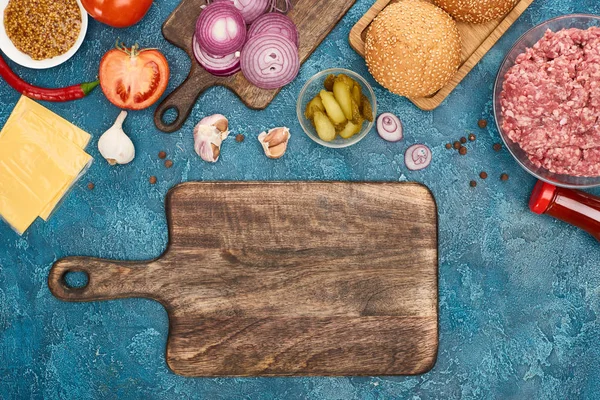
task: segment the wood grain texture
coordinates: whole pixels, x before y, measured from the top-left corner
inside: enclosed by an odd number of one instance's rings
[[[208,73],[195,60],[193,53],[192,42],[197,18],[207,0],[184,0],[165,22],[162,29],[165,39],[186,52],[192,61],[191,69],[187,79],[166,98],[156,109],[154,118],[155,124],[161,131],[170,133],[178,130],[183,126],[199,96],[207,89],[213,86],[223,86],[228,88],[238,95],[245,105],[253,109],[265,109],[281,90],[266,90],[258,88],[247,81],[241,72],[230,77],[220,78]],[[296,23],[300,37],[299,56],[303,64],[357,0],[292,0],[294,7],[287,15]],[[178,114],[176,119],[171,123],[166,123],[163,119],[165,112],[170,109],[174,109]]]
[[[163,304],[169,314],[170,330],[166,355],[168,366],[177,373],[188,376],[385,375],[426,373],[435,363],[438,345],[437,262],[437,211],[435,201],[426,187],[409,183],[388,183],[294,182],[290,183],[189,183],[176,186],[167,197],[169,247],[158,259],[142,262],[123,262],[74,257],[58,261],[50,270],[49,287],[55,296],[66,301],[89,301],[133,297],[151,298]],[[70,271],[85,271],[89,277],[88,286],[77,289],[67,287],[64,277]]]
[[[521,0],[516,5],[506,16],[484,24],[473,24],[462,22],[457,22],[458,29],[462,40],[462,62],[457,73],[451,81],[436,93],[429,97],[408,99],[419,108],[425,110],[432,110],[438,107],[450,94],[521,15],[534,0]],[[373,6],[357,23],[350,32],[349,40],[352,48],[364,57],[365,53],[365,40],[368,27],[379,13],[389,4],[399,0],[377,0]]]

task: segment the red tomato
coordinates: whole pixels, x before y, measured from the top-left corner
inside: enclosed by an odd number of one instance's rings
[[[139,50],[137,45],[129,49],[122,45],[115,49],[108,51],[101,60],[99,74],[101,88],[108,100],[116,106],[124,109],[139,110],[147,108],[159,100],[167,87],[170,72],[167,60],[162,53],[157,50]]]
[[[153,0],[81,0],[82,4],[88,13],[95,19],[103,23],[113,27],[120,28],[128,27],[136,24],[145,16],[152,4]]]

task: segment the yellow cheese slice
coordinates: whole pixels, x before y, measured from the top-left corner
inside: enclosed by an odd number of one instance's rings
[[[25,127],[28,134],[40,143],[46,151],[57,163],[61,168],[73,178],[62,187],[60,189],[55,197],[51,200],[40,214],[40,217],[47,221],[53,211],[64,196],[87,166],[91,163],[92,158],[79,147],[63,136],[59,135],[54,129],[48,125],[44,119],[35,112],[31,111],[23,114],[21,118],[13,120],[20,126]]]
[[[19,233],[23,233],[65,184],[72,178],[61,169],[40,145],[27,136],[19,137],[20,127],[12,125],[0,139],[0,191],[2,199],[0,203],[0,215]]]
[[[9,132],[8,135],[14,139],[16,126],[20,137],[38,143],[55,162],[64,170],[68,173],[77,176],[88,162],[91,161],[91,157],[78,146],[53,130],[46,121],[34,113],[30,112],[17,119],[13,120],[14,125],[8,127]]]
[[[32,112],[36,114],[48,124],[57,133],[72,141],[74,143],[79,147],[83,149],[87,146],[91,138],[89,134],[36,102],[25,96],[21,96],[5,125],[6,128],[13,120],[18,119],[27,113]],[[2,135],[3,129],[0,133],[0,138]]]
[[[40,198],[33,192],[22,182],[20,182],[10,168],[4,162],[0,156],[0,216],[8,222],[18,234],[23,234],[28,227],[32,224],[46,205],[45,200]]]
[[[0,206],[0,214],[21,234],[36,219],[31,217],[32,208],[41,216],[47,218],[62,196],[91,161],[91,157],[71,141],[63,136],[58,134],[34,113],[28,113],[20,118],[13,118],[4,128],[0,137],[0,156],[2,172],[2,186],[0,190],[3,194],[3,200]],[[32,198],[27,200],[30,204],[24,201],[25,197]]]
[[[4,128],[0,133],[0,138],[2,137],[6,129],[14,123],[25,124],[29,126],[37,132],[46,135],[54,136],[59,135],[72,142],[81,149],[85,148],[91,139],[90,135],[66,120],[39,104],[25,96],[22,96],[13,110]],[[53,211],[63,198],[76,179],[64,185],[55,196],[40,213],[40,217],[47,221]],[[59,155],[60,159],[67,161],[71,160],[75,164],[75,169],[79,168],[80,158],[70,159]],[[91,157],[87,156],[86,166],[91,162]],[[72,146],[67,146],[67,149],[72,150]],[[53,149],[50,143],[48,149]],[[77,155],[81,156],[82,152]]]

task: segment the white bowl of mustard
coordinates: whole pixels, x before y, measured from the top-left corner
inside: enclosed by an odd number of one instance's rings
[[[71,58],[78,50],[82,44],[86,35],[88,24],[88,15],[80,0],[76,0],[79,7],[81,18],[81,26],[79,34],[73,45],[64,53],[51,58],[47,58],[42,60],[35,60],[29,55],[19,50],[10,39],[6,31],[5,22],[5,10],[8,5],[10,0],[0,0],[0,49],[5,56],[21,66],[33,69],[48,69],[62,64]]]

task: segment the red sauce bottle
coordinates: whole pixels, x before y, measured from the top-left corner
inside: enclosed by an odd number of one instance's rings
[[[532,212],[539,214],[546,214],[580,228],[586,231],[600,241],[600,198],[578,190],[560,188],[545,182],[538,181],[532,193],[529,205]]]

